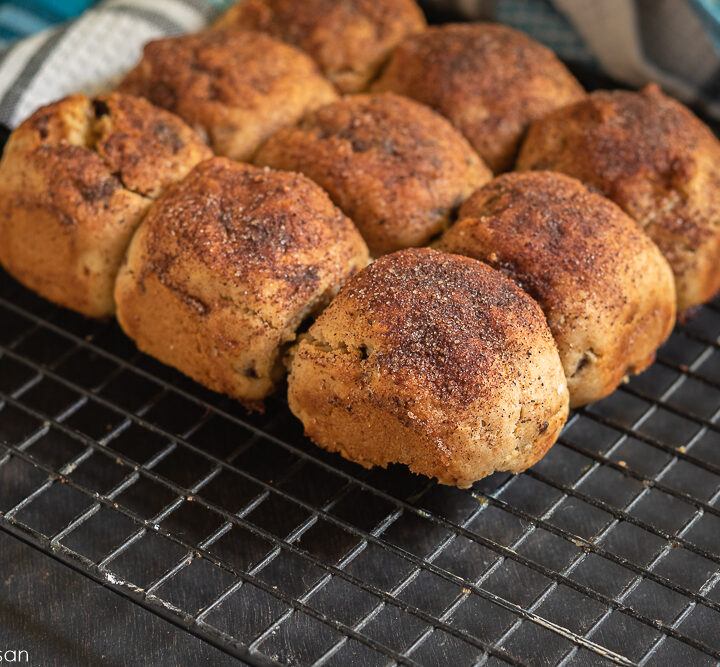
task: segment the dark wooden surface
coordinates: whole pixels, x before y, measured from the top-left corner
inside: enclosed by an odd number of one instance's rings
[[[30,658],[27,664],[45,666],[92,665],[182,666],[193,665],[240,665],[244,664],[98,584],[0,530],[0,653],[10,650],[26,650]]]

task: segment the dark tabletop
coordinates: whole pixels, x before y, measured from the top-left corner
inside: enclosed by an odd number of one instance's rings
[[[30,665],[139,665],[165,666],[186,665],[236,665],[243,664],[159,617],[90,580],[15,538],[0,530],[0,656],[8,650],[28,651]]]

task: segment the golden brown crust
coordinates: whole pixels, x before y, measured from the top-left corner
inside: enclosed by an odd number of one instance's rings
[[[425,106],[392,94],[349,96],[309,114],[297,127],[287,128],[274,135],[259,151],[255,163],[304,173],[326,189],[335,203],[355,221],[374,255],[378,255],[406,247],[426,245],[433,236],[447,227],[458,207],[471,192],[491,178],[491,174],[463,137],[444,119]]]
[[[428,249],[410,249],[384,256],[352,278],[301,340],[293,356],[289,387],[289,405],[316,443],[364,465],[406,464],[415,472],[437,477],[441,483],[465,486],[495,470],[522,471],[540,458],[553,444],[568,414],[567,388],[558,353],[539,307],[512,282],[480,262]]]
[[[720,288],[720,189],[720,143],[706,126],[681,104],[663,95],[657,86],[651,85],[639,92],[621,91],[595,91],[582,101],[553,113],[532,125],[518,160],[518,169],[551,169],[572,175],[602,192],[619,205],[641,225],[669,262],[675,274],[679,312],[710,299]]]
[[[240,28],[266,32],[305,51],[315,60],[324,74],[344,93],[358,92],[367,88],[395,46],[406,36],[422,31],[426,25],[424,15],[414,0],[242,0],[228,10],[215,24],[216,28]]]
[[[152,105],[145,99],[115,93],[93,99],[93,106],[96,123],[94,131],[96,135],[95,149],[112,173],[116,174],[126,189],[148,197],[155,198],[170,185],[179,181],[198,163],[213,156],[211,150],[191,128],[177,116]]]
[[[12,133],[0,164],[0,261],[8,271],[24,284],[52,301],[93,317],[110,316],[114,311],[112,292],[115,276],[130,237],[153,198],[168,185],[184,177],[196,163],[211,156],[210,150],[194,132],[180,119],[142,99],[116,94],[91,99],[81,95],[73,95],[41,108]]]
[[[175,367],[211,389],[228,394],[248,404],[261,400],[272,390],[279,376],[281,347],[294,339],[296,330],[304,318],[329,301],[344,280],[367,262],[367,249],[356,229],[319,187],[301,175],[264,170],[216,157],[199,165],[183,182],[173,187],[152,207],[129,246],[127,259],[118,276],[115,291],[120,325],[142,350]]]
[[[305,113],[338,98],[334,88],[320,73],[310,57],[298,50],[263,33],[230,29],[205,32],[158,40],[147,44],[141,61],[119,86],[119,90],[148,98],[153,103],[176,113],[199,131],[204,132],[217,154],[240,160],[249,160],[259,145],[271,134],[282,127],[296,123]]]
[[[461,208],[459,221],[440,239],[437,248],[486,261],[512,278],[540,304],[557,343],[569,385],[571,408],[602,398],[612,392],[626,375],[643,371],[654,359],[655,351],[671,332],[675,318],[675,292],[671,269],[654,244],[620,208],[604,197],[591,192],[575,179],[551,171],[504,174],[477,191]]]
[[[372,89],[376,91],[391,91],[408,96],[430,106],[445,116],[462,132],[494,172],[510,169],[520,141],[529,124],[552,110],[580,99],[584,94],[582,87],[550,50],[520,32],[502,25],[483,23],[467,23],[430,27],[424,32],[407,38],[395,50],[387,67]]]

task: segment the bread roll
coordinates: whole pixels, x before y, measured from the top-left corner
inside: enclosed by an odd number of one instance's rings
[[[427,249],[408,249],[382,257],[352,278],[296,346],[292,360],[288,394],[291,411],[303,422],[306,432],[318,445],[368,467],[396,462],[407,464],[412,471],[437,478],[440,483],[465,487],[496,470],[520,472],[539,460],[556,440],[568,413],[568,388],[555,344],[539,306],[507,277],[476,260]]]
[[[377,255],[412,246],[421,246],[446,228],[462,202],[478,187],[491,178],[491,174],[463,137],[443,118],[425,106],[392,94],[350,96],[322,108],[308,115],[297,127],[287,128],[274,135],[257,154],[256,163],[277,168],[300,171],[314,180],[327,190],[333,200],[358,226],[373,254]]]
[[[414,0],[241,0],[227,11],[214,25],[219,28],[241,28],[266,32],[305,51],[315,60],[321,70],[340,91],[346,93],[365,90],[395,46],[406,36],[423,30],[426,26],[424,15]]]
[[[220,30],[163,39],[146,44],[141,62],[119,86],[119,90],[147,98],[157,105],[173,111],[206,136],[216,153],[237,160],[249,160],[262,142],[271,134],[283,126],[294,124],[307,112],[336,99],[337,93],[333,87],[320,73],[311,58],[297,49],[262,33],[233,30]]]
[[[584,91],[577,81],[551,51],[519,31],[501,25],[485,23],[467,23],[430,27],[427,31],[408,37],[395,50],[387,67],[373,87],[373,91],[391,91],[408,96],[430,106],[448,118],[466,137],[495,173],[511,169],[520,141],[530,122],[557,108],[582,98]]]
[[[332,203],[319,187],[301,175],[261,169],[216,157],[199,165],[184,181],[172,188],[154,204],[134,237],[116,283],[117,317],[124,331],[145,352],[174,367],[213,390],[227,394],[254,408],[270,393],[283,372],[281,358],[284,347],[293,340],[301,323],[328,302],[344,280],[368,262],[367,248],[353,225]]]
[[[438,248],[483,260],[512,278],[536,300],[543,310],[558,347],[568,383],[571,407],[577,407],[604,397],[613,391],[625,376],[642,371],[654,360],[656,350],[671,332],[675,317],[675,293],[672,271],[656,246],[620,208],[607,199],[586,189],[579,181],[561,174],[546,172],[504,174],[477,191],[462,207],[459,220],[439,241]]]
[[[651,85],[639,92],[621,91],[596,91],[580,102],[556,111],[532,126],[517,161],[520,169],[551,169],[572,175],[605,194],[635,219],[660,249],[672,268],[675,276],[679,311],[683,312],[710,299],[720,287],[720,144],[711,131],[684,106],[662,94],[657,86]]]
[[[166,186],[183,178],[198,162],[213,155],[201,139],[182,120],[142,99],[116,94],[91,99],[75,94],[38,110],[11,134],[0,162],[0,262],[15,278],[47,299],[91,317],[104,317],[114,314],[113,285],[122,257],[134,230],[150,204]]]

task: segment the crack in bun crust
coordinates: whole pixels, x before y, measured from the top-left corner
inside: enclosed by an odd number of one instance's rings
[[[437,243],[439,249],[483,260],[512,278],[541,305],[557,343],[569,385],[571,407],[577,407],[604,397],[613,391],[627,374],[642,372],[654,359],[655,351],[670,334],[675,320],[675,293],[672,271],[656,246],[619,207],[601,195],[591,192],[578,181],[560,173],[544,172],[514,172],[499,177],[476,192],[461,208],[459,220]]]
[[[367,248],[356,229],[318,186],[301,175],[261,169],[217,157],[201,164],[155,203],[135,235],[117,280],[115,291],[120,325],[139,348],[212,389],[229,395],[252,407],[258,407],[282,375],[281,355],[304,319],[323,307],[347,278],[368,262]]]
[[[383,256],[351,279],[297,345],[292,358],[288,397],[291,410],[304,424],[306,433],[319,445],[366,466],[400,462],[445,484],[466,486],[498,469],[520,472],[541,458],[557,437],[568,413],[567,386],[557,350],[540,308],[510,280],[481,262],[428,249],[410,249]]]

